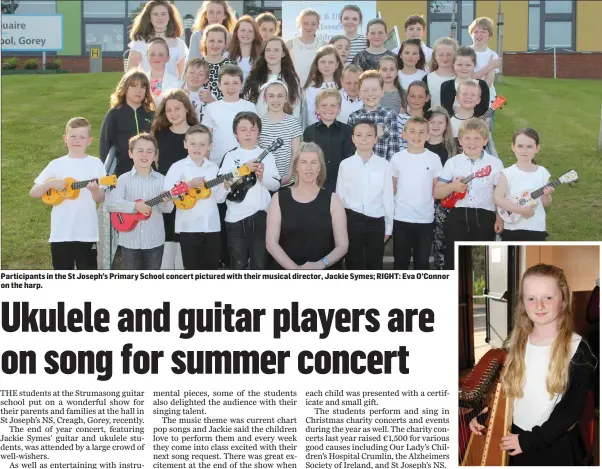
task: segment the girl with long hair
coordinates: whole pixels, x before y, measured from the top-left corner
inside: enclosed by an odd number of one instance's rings
[[[378,70],[383,77],[384,85],[384,94],[381,100],[381,105],[398,113],[405,112],[407,104],[407,96],[405,91],[402,87],[399,79],[398,70],[398,66],[396,58],[389,56],[385,56],[380,59],[378,66]]]
[[[511,456],[510,464],[522,466],[536,465],[551,466],[582,465],[584,459],[580,439],[578,422],[584,409],[597,363],[588,345],[574,330],[574,316],[571,293],[563,270],[552,265],[538,264],[528,268],[522,277],[512,333],[506,343],[508,353],[502,374],[502,383],[507,396],[513,399],[513,420],[511,433],[501,438],[500,447]],[[484,428],[475,417],[470,424],[471,431],[479,435]]]
[[[295,36],[286,43],[294,63],[296,71],[302,84],[306,82],[311,66],[319,48],[326,44],[321,36],[316,33],[320,27],[320,14],[314,9],[308,8],[301,11],[297,19],[297,25],[302,34]]]
[[[245,15],[239,19],[235,26],[227,49],[228,57],[236,62],[243,71],[243,83],[247,78],[261,51],[262,39],[257,23],[251,16]]]
[[[433,52],[431,60],[428,66],[430,72],[422,78],[427,84],[429,88],[431,98],[429,103],[427,103],[427,108],[441,106],[441,85],[446,81],[455,79],[455,72],[453,66],[455,55],[458,47],[458,43],[455,39],[448,37],[443,37],[438,39],[433,47]]]
[[[151,92],[149,77],[140,69],[132,69],[124,74],[110,98],[110,108],[105,117],[101,128],[100,139],[100,160],[105,161],[111,148],[115,147],[115,154],[116,166],[115,173],[118,177],[122,174],[132,169],[133,163],[128,154],[128,142],[131,137],[143,132],[149,132],[154,115],[155,106]]]
[[[273,37],[264,43],[258,58],[243,88],[243,95],[245,99],[256,104],[258,116],[262,117],[267,114],[268,108],[264,98],[265,89],[261,89],[268,81],[279,80],[285,83],[288,89],[288,101],[284,111],[300,120],[302,95],[299,78],[295,70],[290,53],[284,41],[279,37]]]
[[[148,43],[154,38],[161,38],[165,40],[169,48],[169,60],[166,66],[167,72],[171,75],[181,78],[183,73],[186,59],[188,52],[188,48],[185,43],[180,37],[184,31],[183,25],[177,8],[170,2],[163,0],[150,0],[143,8],[133,21],[130,36],[131,41],[128,45],[130,49],[128,60],[128,70],[139,66],[148,73],[151,69],[147,54]]]
[[[201,53],[201,43],[205,29],[209,26],[215,24],[220,24],[225,27],[228,33],[229,40],[236,22],[235,14],[229,5],[227,1],[221,0],[205,0],[199,9],[192,29],[193,33],[190,39],[190,50],[187,58],[187,62],[193,59],[204,57]]]

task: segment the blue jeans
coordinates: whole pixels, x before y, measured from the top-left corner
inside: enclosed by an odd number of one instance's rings
[[[149,249],[131,249],[121,246],[123,264],[126,270],[159,270],[161,267],[164,245],[162,245],[157,247]]]

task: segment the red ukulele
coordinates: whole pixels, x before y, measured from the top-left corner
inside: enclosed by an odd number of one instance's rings
[[[113,227],[120,232],[128,232],[134,229],[137,225],[139,221],[143,221],[149,219],[151,215],[146,216],[141,213],[130,213],[112,212],[110,217]],[[174,196],[178,196],[188,192],[189,188],[185,182],[181,182],[173,187],[170,191],[166,191],[151,199],[143,202],[148,206],[152,207],[164,201],[167,195]],[[141,201],[139,198],[136,202]]]
[[[463,192],[454,192],[444,198],[441,202],[441,206],[448,209],[454,208],[458,200],[464,199],[469,189]],[[477,178],[487,177],[491,172],[491,166],[489,165],[476,172],[464,178],[457,178],[456,181],[459,180],[464,184],[468,184],[472,179]]]

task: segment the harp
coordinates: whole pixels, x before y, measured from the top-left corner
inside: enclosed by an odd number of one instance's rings
[[[501,384],[500,377],[506,355],[504,349],[492,349],[484,355],[467,378],[460,383],[459,400],[459,461],[462,466],[508,466],[508,453],[499,449],[500,439],[510,432],[512,421],[512,401],[506,397]],[[479,414],[486,407],[490,408],[487,413],[479,417],[479,422],[486,427],[479,436],[472,434],[469,428],[470,421]]]

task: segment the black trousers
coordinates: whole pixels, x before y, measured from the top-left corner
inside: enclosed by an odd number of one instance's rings
[[[236,270],[246,269],[248,267],[253,270],[262,270],[267,268],[268,254],[266,247],[266,223],[267,213],[264,211],[259,211],[253,215],[234,223],[227,222],[226,226],[229,250],[230,264],[231,269]]]
[[[408,270],[411,258],[413,257],[413,266],[415,270],[430,270],[429,260],[433,239],[433,223],[411,223],[394,220],[393,235],[394,265],[394,269],[399,270]]]
[[[75,267],[78,270],[97,270],[97,251],[95,242],[52,242],[50,245],[53,268],[56,270],[74,270]]]
[[[376,218],[370,217],[346,208],[347,222],[347,229],[349,240],[349,244],[348,251],[345,257],[345,264],[347,269],[352,270],[382,270],[383,266],[385,223],[384,217]]]
[[[220,232],[212,232],[208,233],[200,232],[180,232],[180,243],[182,254],[182,259],[185,270],[217,270],[219,266],[221,237]]]
[[[495,241],[495,228],[494,228],[496,217],[493,211],[482,209],[456,207],[452,209],[445,220],[444,231],[446,243],[445,262],[445,269],[450,270],[454,270],[454,247],[456,241]]]
[[[547,235],[548,234],[544,231],[518,230],[504,230],[501,235],[502,241],[506,242],[523,241],[546,241]]]

